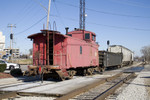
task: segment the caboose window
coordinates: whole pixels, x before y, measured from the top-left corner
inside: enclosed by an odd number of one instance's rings
[[[80,54],[82,54],[82,46],[80,46]]]
[[[92,40],[94,41],[95,40],[95,36],[93,34],[92,36]]]
[[[89,33],[85,33],[85,39],[90,39],[90,34]]]
[[[72,37],[72,34],[67,34],[67,35]]]

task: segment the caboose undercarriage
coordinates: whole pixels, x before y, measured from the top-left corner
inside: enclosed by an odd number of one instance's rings
[[[45,80],[49,78],[52,78],[60,80],[64,80],[73,78],[73,76],[78,75],[86,76],[89,75],[93,75],[94,73],[94,71],[99,71],[99,72],[104,69],[102,69],[97,66],[93,67],[95,66],[85,67],[72,68],[68,69],[59,69],[59,66],[57,69],[57,66],[30,66],[29,65],[28,70],[23,74],[29,76],[39,75],[43,75],[43,79]]]

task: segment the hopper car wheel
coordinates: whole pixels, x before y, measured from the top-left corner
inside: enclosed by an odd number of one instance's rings
[[[103,67],[102,69],[101,67],[101,72],[104,72],[105,71],[105,67]]]
[[[122,68],[123,66],[121,63],[120,67]]]
[[[123,66],[119,65],[118,64],[117,68],[121,68]]]

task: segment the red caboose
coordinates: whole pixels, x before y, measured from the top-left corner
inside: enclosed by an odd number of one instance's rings
[[[60,77],[62,80],[66,78],[70,78],[77,73],[78,74],[82,74],[86,75],[88,74],[92,74],[94,70],[98,68],[99,64],[98,49],[99,45],[95,42],[96,40],[96,34],[92,32],[83,30],[79,30],[75,29],[74,31],[70,32],[68,32],[68,28],[66,28],[66,35],[60,34],[61,33],[57,31],[47,30],[42,30],[41,33],[39,33],[28,36],[32,41],[33,39],[33,65],[39,68],[39,66],[41,67],[42,65],[42,71],[44,74],[44,78],[49,77]]]

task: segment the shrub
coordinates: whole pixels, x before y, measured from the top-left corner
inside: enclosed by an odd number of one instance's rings
[[[0,64],[0,72],[4,72],[6,69],[6,64]]]
[[[15,77],[18,77],[23,75],[22,70],[18,68],[16,69],[12,69],[10,72],[11,75]]]

